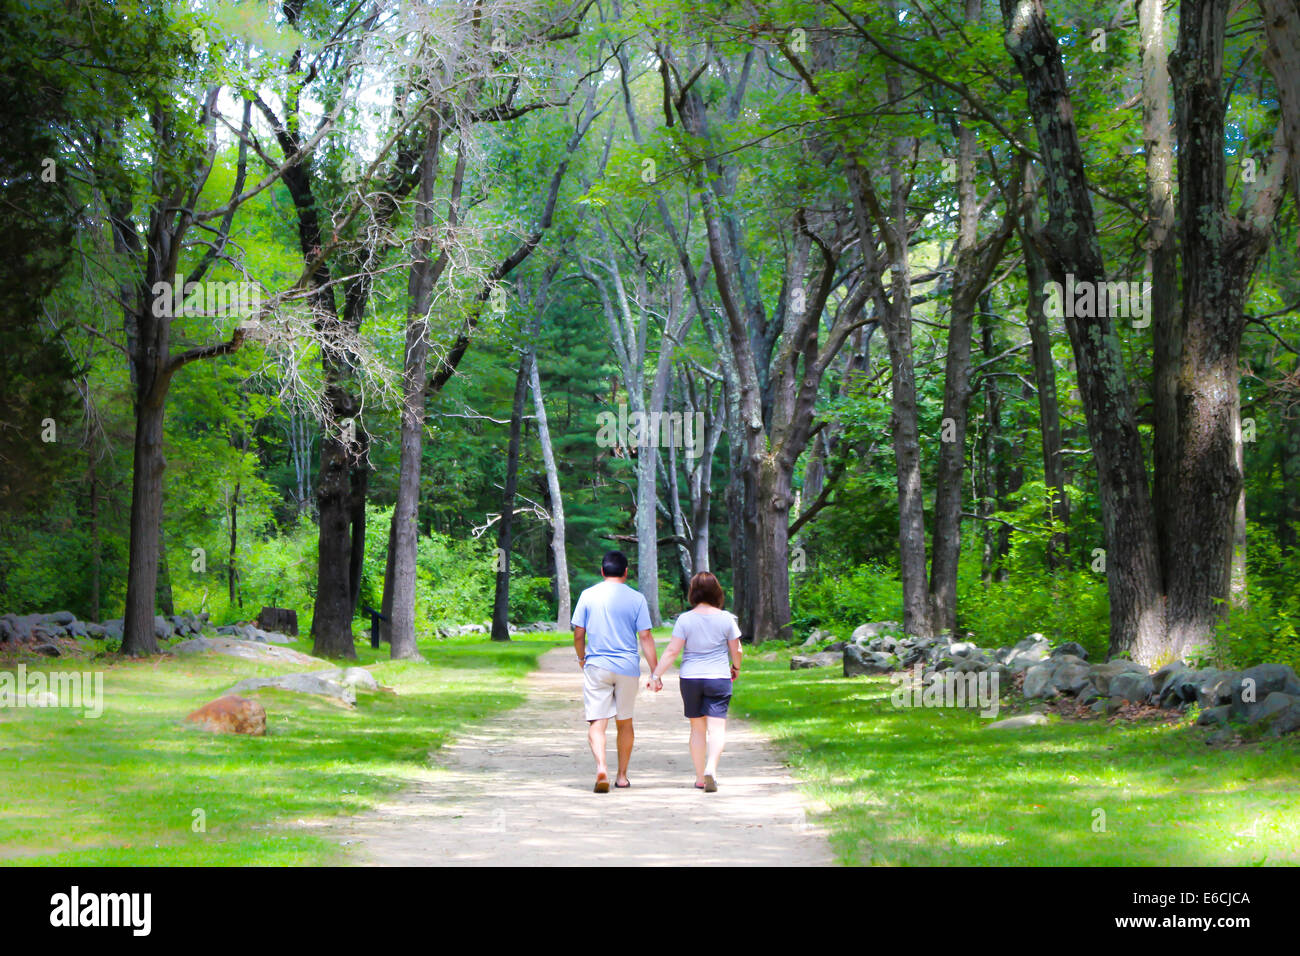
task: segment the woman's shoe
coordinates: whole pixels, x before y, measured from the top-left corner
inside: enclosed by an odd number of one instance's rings
[[[717,784],[713,775],[706,774],[704,779],[705,779],[704,791],[707,793],[717,792]]]

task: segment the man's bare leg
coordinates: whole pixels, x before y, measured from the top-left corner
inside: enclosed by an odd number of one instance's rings
[[[588,735],[590,748],[595,759],[597,774],[597,782],[602,777],[607,777],[606,748],[606,733],[608,722],[608,718],[589,721],[589,731]]]
[[[634,739],[633,722],[631,718],[624,720],[616,719],[617,735],[618,769],[615,785],[624,786],[628,785],[627,771],[633,747]]]

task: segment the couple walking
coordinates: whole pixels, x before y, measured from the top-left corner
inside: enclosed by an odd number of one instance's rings
[[[728,706],[741,663],[740,631],[735,617],[725,610],[722,588],[713,573],[701,572],[691,578],[688,596],[691,609],[678,617],[662,659],[658,659],[645,596],[626,585],[628,560],[620,551],[610,551],[602,560],[602,582],[582,592],[572,616],[575,649],[584,674],[584,709],[589,726],[588,739],[596,764],[595,793],[607,793],[610,787],[606,758],[606,732],[610,718],[616,721],[618,763],[614,786],[621,789],[630,786],[627,773],[633,745],[633,711],[640,681],[638,642],[652,671],[646,686],[658,692],[663,688],[662,676],[681,652],[680,686],[685,716],[690,722],[690,751],[696,774],[695,788],[715,793],[718,761],[724,747]]]

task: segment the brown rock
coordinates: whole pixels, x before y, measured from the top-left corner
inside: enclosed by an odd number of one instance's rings
[[[266,735],[266,713],[264,707],[258,702],[229,694],[207,704],[188,715],[187,720],[198,724],[210,732],[256,735]]]

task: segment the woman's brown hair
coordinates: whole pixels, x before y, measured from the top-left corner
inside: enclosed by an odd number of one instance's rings
[[[690,581],[688,593],[688,603],[693,607],[700,603],[707,603],[719,609],[723,608],[725,604],[725,597],[720,584],[717,579],[712,573],[706,571],[695,574]]]

